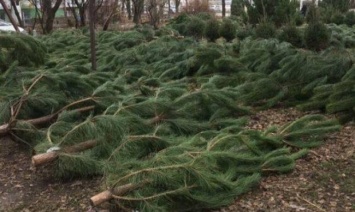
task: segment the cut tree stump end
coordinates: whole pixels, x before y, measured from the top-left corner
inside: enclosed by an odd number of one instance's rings
[[[46,163],[51,162],[57,159],[58,155],[58,153],[56,152],[49,152],[47,153],[39,154],[32,157],[32,165],[35,167]]]
[[[90,198],[90,203],[92,206],[96,206],[101,204],[111,199],[112,197],[112,192],[108,190],[105,191],[100,193]]]

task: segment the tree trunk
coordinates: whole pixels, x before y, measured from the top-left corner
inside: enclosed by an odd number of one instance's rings
[[[179,8],[181,0],[175,0],[175,9],[176,11],[174,12],[179,13]]]
[[[44,31],[44,27],[42,15],[41,16],[40,10],[37,6],[36,1],[32,0],[31,1],[31,3],[34,5],[35,9],[35,17],[34,21],[32,25],[32,29],[30,30],[35,30],[36,25],[38,21],[39,21],[41,29],[43,30],[41,31]]]
[[[32,162],[31,162],[34,167],[48,163],[53,161],[57,159],[59,155],[58,154],[57,152],[53,151],[54,152],[49,152],[33,156],[32,158]]]
[[[10,130],[11,129],[10,124],[4,124],[0,126],[0,136],[8,134],[8,133]]]
[[[72,13],[74,17],[75,21],[75,28],[79,28],[80,25],[78,16],[74,7],[72,7],[68,2],[67,8],[69,8],[69,9]],[[68,18],[68,22],[69,24],[69,20]]]
[[[96,57],[96,45],[95,28],[95,0],[90,0],[89,7],[90,25],[90,35],[91,53],[91,58],[92,70],[94,70],[94,72],[97,68]]]
[[[75,3],[79,11],[79,14],[80,20],[77,21],[80,22],[80,26],[82,27],[86,26],[86,12],[88,4],[90,0],[85,0],[87,1],[82,0],[79,4],[79,1],[77,0],[75,0]]]
[[[17,32],[19,32],[19,29],[16,23],[7,7],[4,1],[5,0],[0,0],[0,4],[1,4],[7,16],[9,17],[10,21]]]
[[[107,30],[112,19],[116,14],[117,12],[118,4],[118,0],[116,0],[112,3],[115,4],[110,6],[112,6],[112,10],[110,14],[104,23],[103,27],[103,31],[106,31]]]
[[[106,191],[100,193],[90,198],[90,204],[93,206],[97,206],[112,199],[113,194],[112,193],[110,190],[106,190]]]
[[[66,0],[63,0],[63,4],[64,16],[67,20],[68,19],[67,12],[67,7]]]
[[[170,18],[171,4],[170,0],[168,0],[168,12],[167,17],[169,21]]]
[[[226,13],[226,5],[225,0],[222,0],[222,17],[225,17]]]
[[[127,0],[126,3],[126,7],[129,21],[130,20],[132,19],[132,13],[131,4],[131,0]]]
[[[49,152],[41,154],[36,155],[32,157],[32,165],[36,167],[53,161],[57,159],[59,155],[59,152],[53,151],[54,152]],[[97,145],[97,141],[93,140],[90,140],[83,142],[63,149],[63,151],[59,151],[61,152],[68,153],[76,153],[81,152],[94,147]]]
[[[157,29],[159,21],[159,16],[157,6],[158,8],[157,0],[149,0],[149,6],[148,4],[147,8],[150,18],[150,24],[156,29]]]
[[[79,8],[80,24],[81,27],[86,26],[86,7],[88,6],[84,5],[83,6]]]
[[[13,9],[14,9],[15,14],[18,20],[19,25],[20,27],[24,27],[24,24],[22,19],[17,8],[17,6],[15,0],[11,0],[11,4]]]
[[[53,24],[55,17],[55,15],[57,11],[62,3],[63,0],[56,0],[54,5],[52,8],[52,1],[50,0],[43,0],[42,5],[42,18],[44,26],[43,29],[43,33],[46,34],[50,33],[53,29]]]
[[[141,16],[143,12],[144,8],[144,0],[132,0],[133,4],[133,22],[136,24],[140,24],[141,22]]]
[[[130,183],[125,185],[119,186],[117,187],[112,190],[107,190],[96,195],[90,198],[90,203],[92,206],[96,206],[111,199],[115,196],[121,196],[129,192],[145,185],[148,181],[142,181],[141,183],[135,184]]]
[[[32,125],[37,126],[47,124],[53,120],[57,119],[59,113],[63,111],[64,109],[68,109],[71,106],[76,105],[73,103],[64,107],[60,110],[52,114],[37,118],[25,120],[20,120],[22,121]],[[9,133],[16,124],[17,120],[15,119],[14,118],[11,122],[0,125],[0,136],[3,136]],[[84,107],[75,109],[75,111],[80,112],[84,112],[92,110],[96,107],[93,106],[88,106]],[[83,101],[77,101],[80,102],[85,102]]]
[[[47,13],[47,19],[45,21],[45,27],[44,25],[45,34],[47,34],[51,32],[52,32],[53,28],[54,21],[55,17],[55,12],[54,14],[50,12],[51,13]]]

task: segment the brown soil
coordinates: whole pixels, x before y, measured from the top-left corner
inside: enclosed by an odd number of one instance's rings
[[[49,167],[43,167],[37,170],[31,167],[31,153],[26,146],[15,142],[7,138],[2,138],[0,142],[0,212],[20,211],[27,212],[33,211],[37,212],[44,211],[86,211],[90,210],[89,201],[89,197],[99,192],[101,186],[99,178],[83,180],[76,180],[69,182],[64,182],[56,179],[50,171],[53,170]]]
[[[303,211],[334,211],[338,212],[355,211],[355,124],[346,124],[339,133],[332,133],[321,148],[313,149],[307,157],[298,160],[296,168],[292,173],[285,175],[264,176],[259,188],[239,197],[231,206],[217,210],[221,212],[232,211],[274,212]],[[2,138],[0,142],[0,210],[5,212],[10,211],[95,211],[96,209],[90,207],[88,199],[101,190],[100,178],[62,182],[54,178],[50,168],[43,167],[35,171],[30,165],[31,154],[26,147],[7,138]],[[252,116],[248,127],[255,129],[264,129],[271,125],[280,125],[298,118],[305,114],[292,109],[271,109]]]

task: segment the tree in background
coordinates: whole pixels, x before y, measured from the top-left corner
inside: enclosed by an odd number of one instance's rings
[[[350,0],[350,8],[355,8],[355,0]]]
[[[221,4],[222,2],[222,17],[225,17],[226,13],[226,5],[225,0],[222,0]]]
[[[231,5],[231,15],[235,16],[239,16],[244,13],[244,7],[245,5],[244,0],[232,0]]]
[[[53,25],[56,13],[62,3],[62,0],[57,0],[52,3],[52,1],[50,0],[43,0],[42,2],[42,6],[41,8],[43,13],[42,14],[42,19],[43,31],[45,34],[50,33],[53,29]]]
[[[207,14],[210,10],[209,5],[209,1],[207,0],[194,0],[190,1],[187,1],[185,6],[184,8],[184,12],[192,14],[202,13],[203,12],[207,12]]]
[[[10,2],[13,9],[18,20],[18,23],[20,27],[24,27],[24,23],[19,12],[17,8],[17,4],[18,6],[20,2],[20,0],[11,0]]]
[[[175,0],[175,7],[176,13],[179,13],[179,9],[181,1],[182,0]]]
[[[43,32],[43,34],[47,34],[51,32],[53,29],[53,25],[56,13],[63,1],[64,0],[57,0],[53,1],[49,0],[29,0],[34,6],[36,10],[36,17],[39,21]]]
[[[355,2],[351,0],[322,0],[319,4],[319,6],[323,7],[327,7],[328,6],[334,8],[335,10],[339,10],[341,12],[347,12],[349,9],[351,4]]]
[[[296,13],[296,8],[299,6],[298,1],[294,0],[280,0],[276,1],[272,0],[254,0],[252,4],[249,0],[244,1],[244,2],[248,10],[248,17],[251,24],[256,24],[261,21],[269,21],[273,22],[277,26],[281,26],[281,25],[289,22]]]
[[[164,11],[165,1],[163,0],[148,0],[147,5],[147,10],[149,14],[150,19],[150,23],[154,28],[158,28],[159,23]]]
[[[74,0],[71,5],[68,1],[67,6],[73,15],[76,23],[76,28],[81,27],[83,27],[87,25],[87,14],[89,13],[88,9],[90,9],[88,7],[90,3],[90,0],[83,0],[77,1],[79,0]],[[96,12],[100,9],[104,2],[103,0],[101,0],[97,2],[99,4],[96,4],[95,9]],[[113,1],[105,1],[108,4]]]
[[[142,14],[144,11],[144,0],[132,0],[133,6],[133,22],[136,24],[140,24],[141,22],[141,18]]]
[[[77,25],[82,27],[86,25],[86,14],[89,3],[89,1],[85,0],[87,1],[82,0],[79,2],[78,0],[74,0],[74,2],[77,8],[78,8],[79,15],[80,16],[75,18],[77,23],[76,25]],[[76,17],[76,13],[74,8],[73,13]]]
[[[17,32],[19,32],[19,29],[16,23],[7,7],[6,2],[5,4],[4,0],[0,0],[0,4],[1,4],[4,10],[8,17],[9,17],[10,21]]]
[[[121,11],[125,11],[127,12],[127,16],[130,21],[132,18],[132,12],[131,1],[129,0],[121,0]]]
[[[119,14],[119,8],[118,1],[120,0],[110,0],[112,1],[107,1],[105,6],[104,8],[108,9],[108,11],[104,10],[106,11],[108,15],[104,16],[103,14],[103,30],[106,31],[108,29],[109,25],[110,24],[112,19]]]
[[[131,20],[132,18],[132,6],[130,5],[132,5],[130,0],[127,0],[126,11],[127,9],[128,19]]]
[[[90,0],[89,5],[88,4],[89,8],[90,28],[90,40],[91,58],[92,70],[96,71],[95,70],[97,69],[96,52],[96,45],[95,26],[95,22],[96,18],[95,16],[96,10],[95,0]]]

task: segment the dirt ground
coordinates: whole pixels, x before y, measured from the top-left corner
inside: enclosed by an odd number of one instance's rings
[[[69,182],[61,182],[54,178],[49,168],[45,167],[37,170],[31,167],[31,152],[22,144],[17,143],[7,138],[3,138],[0,142],[0,211],[8,212],[13,211],[22,211],[26,212],[33,211],[37,212],[42,211],[88,211],[89,207],[89,198],[100,191],[100,179],[98,178],[83,180],[77,180]]]
[[[326,140],[323,146],[312,150],[308,157],[298,160],[296,168],[292,173],[285,175],[264,176],[259,188],[237,198],[235,202],[229,206],[215,211],[224,212],[237,211],[264,212],[315,211],[340,212],[355,211],[355,126],[352,122],[342,127],[342,131],[330,135]],[[22,144],[17,143],[7,138],[1,138],[0,143],[0,210],[5,212],[12,211],[34,212],[43,211],[104,211],[98,208],[92,208],[89,204],[89,198],[102,190],[100,177],[90,179],[61,182],[54,178],[48,166],[35,170],[30,166],[31,160],[31,152]],[[280,125],[298,118],[305,114],[292,109],[273,109],[260,112],[252,116],[248,127],[256,129],[263,129],[271,125]]]

